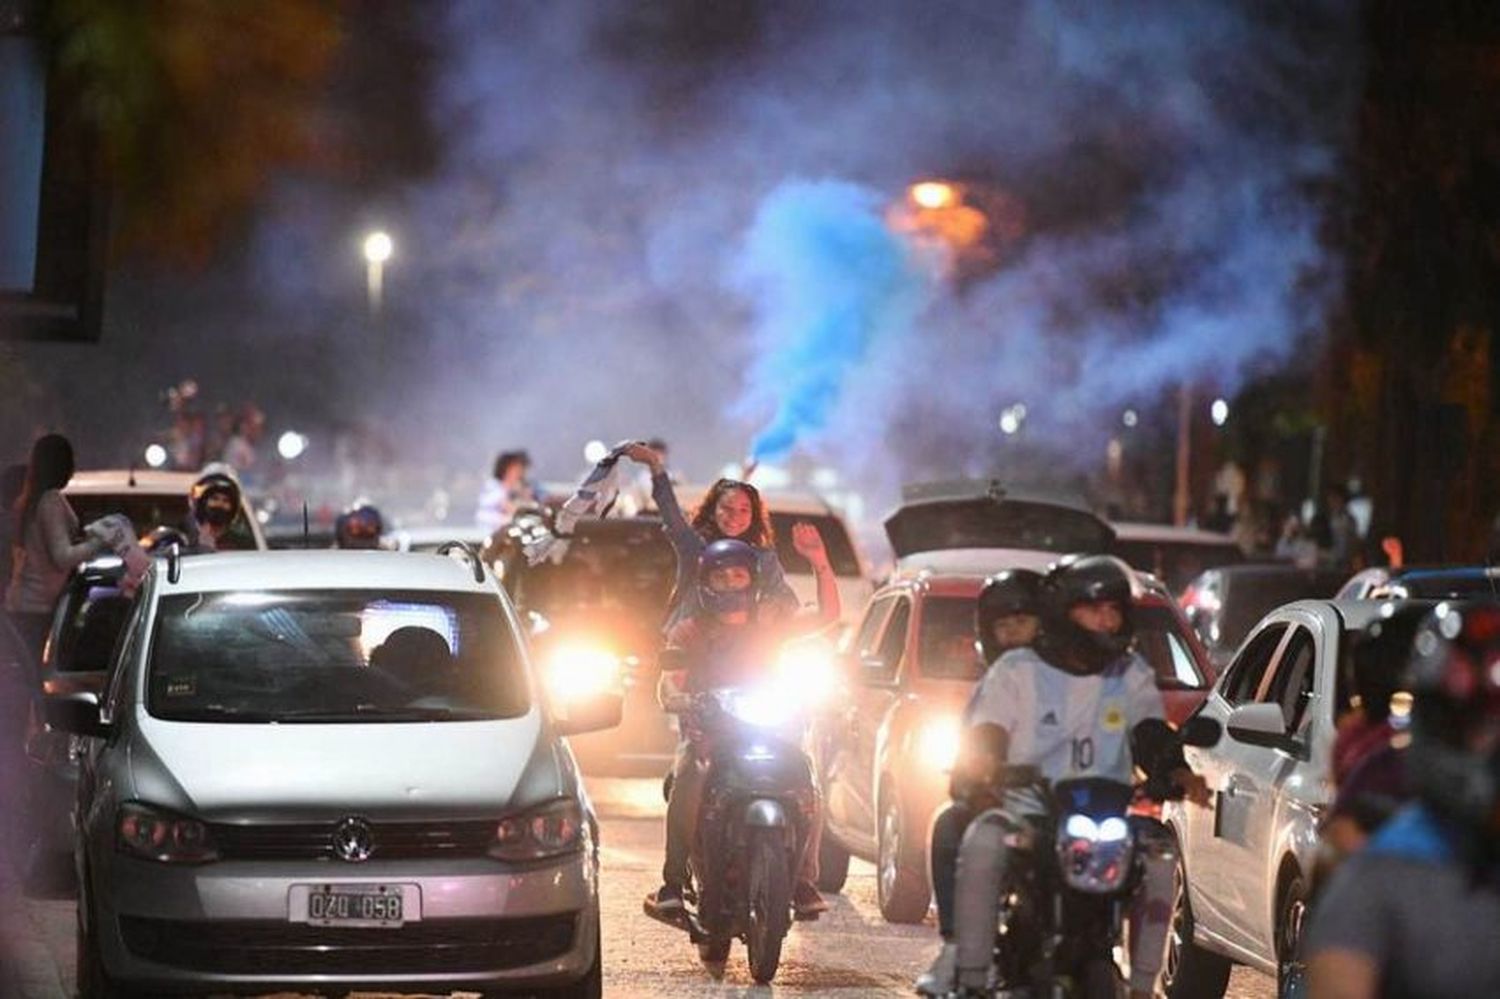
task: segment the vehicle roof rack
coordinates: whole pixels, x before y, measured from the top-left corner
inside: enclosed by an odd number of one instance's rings
[[[448,553],[455,550],[461,551],[469,562],[474,580],[477,584],[483,584],[485,580],[483,564],[476,550],[468,543],[456,540],[449,540],[438,547],[435,554],[446,558]]]

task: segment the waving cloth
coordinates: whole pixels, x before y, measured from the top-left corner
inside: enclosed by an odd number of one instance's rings
[[[100,540],[107,548],[124,561],[125,571],[121,586],[126,593],[133,593],[151,563],[150,558],[141,547],[135,536],[133,524],[123,514],[108,515],[90,523],[84,529],[85,533]]]
[[[619,491],[621,469],[619,461],[626,447],[634,442],[626,441],[620,443],[598,462],[556,514],[553,529],[524,544],[525,555],[529,564],[535,565],[545,560],[560,562],[566,553],[574,527],[579,519],[588,516],[604,516],[613,505]]]

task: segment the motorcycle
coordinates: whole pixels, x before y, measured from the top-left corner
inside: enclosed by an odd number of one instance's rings
[[[1034,767],[1009,766],[1001,778],[1003,793],[1029,799],[1038,814],[1011,834],[1006,846],[1030,860],[1010,865],[1004,885],[994,955],[998,995],[1042,999],[1120,999],[1127,990],[1113,956],[1122,940],[1126,911],[1141,879],[1146,827],[1132,819],[1132,807],[1142,798],[1159,802],[1180,795],[1165,779],[1150,778],[1140,787],[1100,778],[1080,778],[1050,783]],[[1184,745],[1213,745],[1219,738],[1219,725],[1210,719],[1194,718],[1177,734]]]
[[[768,984],[777,973],[784,939],[794,918],[793,887],[817,812],[817,791],[810,762],[801,745],[803,721],[776,686],[754,688],[726,688],[690,696],[690,706],[678,712],[685,728],[708,747],[703,795],[690,856],[690,882],[684,889],[684,909],[664,915],[647,900],[645,914],[687,931],[710,975],[721,977],[734,940],[744,940],[752,976],[757,984]]]

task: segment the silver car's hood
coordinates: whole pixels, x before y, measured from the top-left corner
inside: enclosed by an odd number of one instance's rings
[[[212,820],[321,820],[355,812],[369,816],[429,818],[435,815],[485,817],[563,794],[577,794],[571,764],[546,735],[538,711],[506,721],[343,724],[218,724],[167,722],[145,718],[131,749],[131,776],[139,798]]]

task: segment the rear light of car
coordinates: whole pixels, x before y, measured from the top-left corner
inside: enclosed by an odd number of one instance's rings
[[[578,802],[571,798],[564,798],[501,820],[497,825],[495,838],[488,851],[493,858],[515,861],[534,860],[565,855],[576,850],[580,844],[584,818]]]
[[[164,863],[198,864],[217,860],[218,854],[204,823],[138,803],[127,803],[119,807],[116,824],[116,843],[119,850],[142,858]]]

